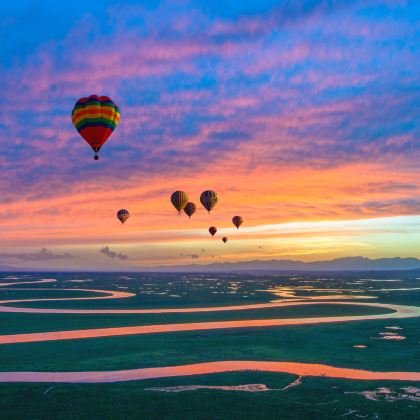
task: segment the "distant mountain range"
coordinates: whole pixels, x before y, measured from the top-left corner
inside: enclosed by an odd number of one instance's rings
[[[414,258],[400,258],[402,257],[373,259],[357,256],[359,257],[348,257],[311,262],[304,262],[296,260],[257,260],[238,262],[231,262],[204,264],[194,264],[170,266],[166,265],[151,267],[139,267],[131,265],[122,267],[118,269],[88,269],[66,268],[59,269],[45,268],[21,268],[9,266],[0,266],[0,272],[99,272],[103,271],[110,272],[258,272],[262,271],[279,272],[310,271],[317,271],[321,272],[330,271],[383,271],[406,270],[420,270],[420,259]]]
[[[267,261],[257,260],[238,262],[213,263],[204,265],[194,264],[174,266],[161,266],[147,269],[147,271],[198,272],[255,271],[346,271],[395,270],[411,270],[420,269],[420,259],[414,258],[399,258],[401,257],[389,258],[371,259],[359,256],[357,257],[348,257],[312,262],[304,262],[296,260],[269,260]]]

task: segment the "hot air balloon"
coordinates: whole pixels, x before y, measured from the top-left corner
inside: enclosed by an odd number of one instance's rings
[[[206,209],[209,213],[213,209],[216,204],[218,200],[217,193],[211,190],[208,190],[203,192],[200,196],[200,201],[201,203]]]
[[[188,202],[188,197],[186,193],[182,191],[175,191],[171,196],[171,201],[173,205],[177,210],[180,215],[182,209],[184,209]]]
[[[196,209],[196,205],[194,203],[190,202],[188,202],[184,208],[184,212],[188,215],[189,219],[195,213]]]
[[[240,225],[241,226],[243,222],[243,218],[240,216],[234,216],[232,219],[233,224],[237,227],[238,230]]]
[[[125,222],[129,217],[130,216],[128,211],[126,209],[122,209],[117,212],[117,217],[121,222],[123,225]]]
[[[104,96],[90,95],[92,96],[82,98],[77,101],[72,112],[72,122],[79,133],[93,149],[95,153],[94,159],[98,161],[98,152],[117,126],[120,118],[120,112],[118,107],[108,96]]]
[[[228,238],[227,237],[223,237],[222,240],[225,244],[228,240]]]
[[[216,233],[217,231],[217,228],[213,226],[212,225],[209,229],[208,228],[209,232],[213,237]]]

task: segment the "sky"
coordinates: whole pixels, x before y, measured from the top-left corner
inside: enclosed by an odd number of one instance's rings
[[[0,4],[0,266],[90,269],[115,269],[275,258],[308,261],[360,255],[372,257],[420,257],[420,1],[287,0],[199,1],[15,1]],[[71,124],[71,111],[77,99],[92,94],[111,96],[122,113],[118,127],[102,149],[99,162],[92,160],[92,151]],[[190,221],[185,215],[178,216],[168,199],[174,190],[184,190],[199,208]],[[220,200],[210,216],[198,203],[201,191],[209,189],[217,191]],[[122,226],[115,217],[120,207],[130,210],[130,219]],[[244,225],[237,231],[230,221],[235,214],[244,217]],[[213,239],[206,230],[213,224],[220,229]],[[224,245],[220,238],[225,234],[230,240]]]

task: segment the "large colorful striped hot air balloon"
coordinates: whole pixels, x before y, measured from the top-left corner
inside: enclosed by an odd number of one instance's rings
[[[196,209],[196,205],[194,203],[190,202],[188,202],[184,208],[184,212],[188,215],[189,219],[195,213]]]
[[[243,222],[243,218],[240,216],[235,216],[232,218],[232,222],[237,228],[238,230],[240,226],[241,226]]]
[[[217,193],[211,190],[208,190],[203,192],[200,196],[200,201],[201,203],[206,209],[209,213],[213,209],[216,204],[218,200]]]
[[[171,196],[171,201],[173,205],[177,210],[179,214],[180,214],[183,209],[184,209],[188,202],[188,197],[186,193],[182,191],[175,191]]]
[[[82,98],[77,101],[72,112],[72,122],[79,133],[93,149],[95,154],[93,159],[98,160],[98,152],[117,126],[120,118],[120,112],[118,107],[109,97],[105,96],[90,95],[92,96]]]
[[[125,222],[129,217],[130,216],[128,211],[126,209],[122,209],[117,212],[117,217],[123,225]]]

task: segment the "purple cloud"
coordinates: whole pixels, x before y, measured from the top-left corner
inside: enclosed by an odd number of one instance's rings
[[[0,253],[0,260],[5,261],[13,260],[17,262],[36,261],[43,261],[65,259],[70,259],[75,257],[69,253],[57,254],[52,252],[46,248],[42,248],[40,251],[32,253]]]
[[[111,250],[109,246],[105,246],[99,250],[99,252],[107,256],[107,257],[115,259],[116,258],[122,260],[127,260],[128,258],[129,257],[125,254],[121,253],[117,253]]]
[[[418,116],[419,100],[416,91],[420,56],[416,28],[412,21],[417,6],[409,2],[371,1],[313,1],[274,2],[261,5],[209,6],[202,9],[192,3],[161,2],[154,7],[110,4],[97,10],[95,4],[60,12],[69,19],[53,23],[47,7],[32,11],[34,18],[10,18],[5,10],[3,26],[8,34],[4,47],[10,53],[0,62],[1,114],[0,162],[2,169],[0,188],[3,202],[59,200],[40,211],[40,217],[53,210],[77,218],[70,204],[60,202],[68,195],[99,193],[153,183],[156,178],[180,174],[187,179],[219,170],[239,174],[268,169],[299,171],[302,167],[324,170],[352,164],[382,164],[398,173],[415,172],[420,152]],[[95,92],[109,94],[121,108],[121,122],[103,150],[99,165],[93,165],[90,150],[70,123],[70,111],[79,97]],[[412,209],[406,190],[402,203]],[[7,208],[1,218],[11,217]],[[41,26],[50,30],[44,35]]]

